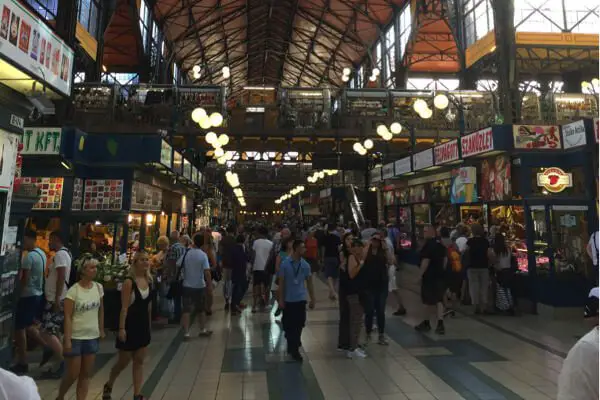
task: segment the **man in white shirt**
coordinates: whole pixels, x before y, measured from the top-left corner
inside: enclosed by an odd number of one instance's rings
[[[0,368],[0,400],[40,400],[41,398],[39,394],[37,386],[35,382],[32,378],[25,376],[18,376],[10,372]]]
[[[558,400],[578,400],[599,399],[599,361],[598,354],[600,350],[599,341],[598,314],[599,303],[598,286],[590,291],[584,313],[584,317],[592,321],[594,328],[577,342],[569,352],[563,363],[562,369],[558,381]]]
[[[63,303],[67,292],[71,268],[72,257],[69,251],[65,246],[60,232],[54,230],[49,237],[49,247],[55,254],[48,270],[48,275],[45,282],[44,295],[46,300],[42,316],[41,331],[43,340],[45,341],[46,346],[52,350],[54,354],[54,362],[49,371],[50,377],[57,379],[61,377],[64,368],[63,357],[63,349],[60,337],[63,331],[64,317]]]
[[[467,248],[468,237],[469,235],[469,230],[467,226],[462,223],[459,223],[456,228],[456,236],[455,243],[458,249],[458,250],[461,254],[464,253]]]
[[[268,274],[265,270],[273,249],[273,242],[267,239],[268,232],[266,228],[262,227],[258,230],[259,237],[254,242],[252,246],[253,285],[253,303],[252,312],[255,313],[257,304],[261,297],[265,294],[270,282]]]
[[[590,237],[587,247],[587,252],[589,256],[592,260],[594,267],[598,268],[599,263],[598,256],[599,258],[600,240],[600,235],[598,231],[595,231]]]

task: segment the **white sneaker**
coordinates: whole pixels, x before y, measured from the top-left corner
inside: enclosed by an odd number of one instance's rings
[[[367,355],[364,351],[359,348],[357,348],[353,351],[349,351],[345,354],[348,358],[352,358],[363,359],[367,357]]]

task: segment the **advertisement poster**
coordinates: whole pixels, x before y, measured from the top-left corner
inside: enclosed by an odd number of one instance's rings
[[[477,172],[476,167],[463,167],[452,170],[452,182],[450,200],[452,204],[472,203],[477,201],[477,186],[476,182],[477,178]]]
[[[173,171],[181,175],[183,174],[183,159],[182,154],[174,150],[173,155]]]
[[[25,128],[22,140],[23,142],[23,148],[21,153],[24,155],[58,155],[60,151],[61,139],[61,127],[44,127],[42,128]]]
[[[513,136],[515,149],[553,149],[557,150],[561,148],[561,140],[558,126],[553,125],[549,126],[527,125],[513,125]]]
[[[395,204],[395,192],[393,191],[387,191],[383,192],[384,205],[386,206],[390,206]]]
[[[186,179],[191,180],[192,176],[192,167],[190,162],[186,159],[184,159],[183,162],[183,175]]]
[[[118,211],[122,209],[123,187],[123,180],[98,179],[88,179],[85,181],[84,196],[84,201],[83,210],[97,210]]]
[[[83,195],[83,179],[79,178],[75,178],[74,180],[73,193],[72,205],[71,210],[77,211],[82,209]]]
[[[451,179],[447,179],[445,180],[441,180],[435,181],[431,183],[431,202],[447,202],[450,198],[451,183]]]
[[[164,166],[168,168],[172,168],[172,147],[164,140],[162,140],[161,146],[160,163]]]
[[[483,160],[481,167],[481,196],[483,200],[487,201],[504,200],[508,200],[512,198],[511,183],[511,165],[507,156],[498,156],[489,159]]]
[[[35,186],[39,189],[40,197],[32,209],[37,210],[60,210],[61,206],[62,193],[63,189],[63,177],[57,177],[51,178],[45,177],[24,177],[20,179],[22,184],[30,184]]]
[[[0,0],[0,8],[2,12],[2,18],[0,22],[0,53],[7,59],[37,78],[50,84],[60,92],[68,97],[71,93],[72,79],[72,69],[74,57],[74,52],[42,21],[16,0]]]
[[[424,185],[419,185],[411,187],[410,190],[410,202],[413,203],[422,203],[426,201],[427,201],[427,189],[426,185],[422,184]]]
[[[133,182],[131,202],[131,210],[136,211],[160,211],[162,204],[162,190],[153,186],[139,182]]]

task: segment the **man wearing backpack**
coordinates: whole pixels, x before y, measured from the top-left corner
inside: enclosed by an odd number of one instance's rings
[[[28,252],[22,263],[19,282],[19,298],[15,315],[15,327],[16,361],[15,365],[10,368],[12,372],[19,374],[26,374],[28,371],[28,365],[26,361],[27,341],[28,336],[43,345],[39,332],[35,326],[35,322],[39,317],[39,313],[41,310],[44,290],[43,286],[46,261],[46,255],[36,244],[37,231],[27,230],[24,235],[23,248]]]
[[[54,359],[48,371],[49,377],[57,379],[61,377],[64,369],[63,354],[63,348],[60,337],[63,331],[64,315],[63,303],[69,284],[71,273],[71,267],[72,259],[71,254],[65,246],[60,232],[55,231],[50,234],[49,241],[49,247],[55,254],[49,267],[44,289],[45,303],[43,310],[41,327],[42,337],[47,347],[51,349],[54,354]]]

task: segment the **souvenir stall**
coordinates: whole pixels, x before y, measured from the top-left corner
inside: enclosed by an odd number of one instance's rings
[[[439,226],[454,227],[457,223],[457,208],[451,202],[451,174],[448,172],[437,174],[439,179],[431,183],[432,221]],[[447,170],[449,166],[461,163],[462,161],[459,156],[459,139],[452,139],[433,148],[434,156],[434,165],[443,170]]]

